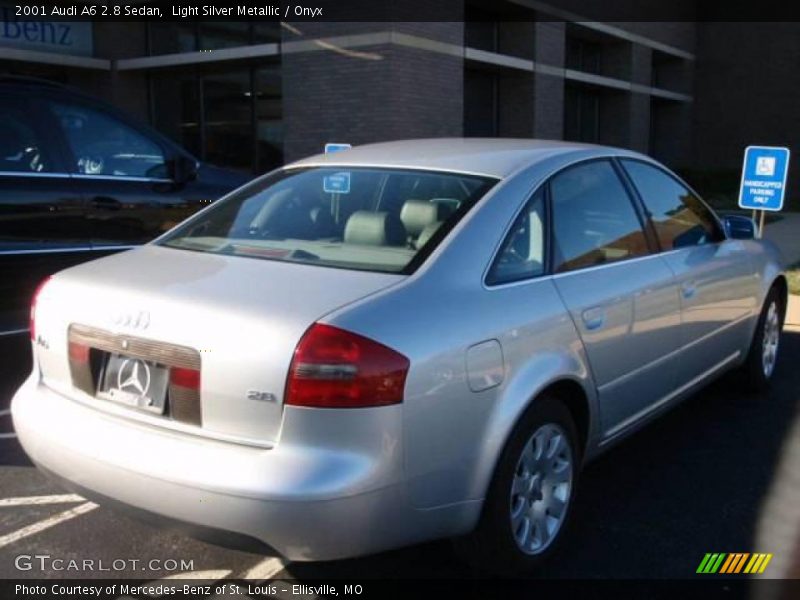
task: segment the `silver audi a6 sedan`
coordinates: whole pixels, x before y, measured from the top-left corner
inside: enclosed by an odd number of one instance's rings
[[[754,387],[767,385],[775,367],[787,291],[779,254],[769,243],[755,239],[752,220],[736,216],[720,220],[686,184],[653,160],[628,150],[547,141],[438,139],[375,144],[294,163],[249,183],[144,247],[71,268],[47,280],[36,294],[31,319],[35,369],[13,399],[13,421],[21,443],[36,464],[74,490],[215,534],[258,541],[291,560],[325,560],[371,553],[435,538],[456,537],[460,551],[499,571],[518,572],[548,557],[562,539],[582,464],[735,366]]]

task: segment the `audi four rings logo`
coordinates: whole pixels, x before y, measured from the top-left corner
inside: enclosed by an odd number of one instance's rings
[[[150,388],[151,378],[150,370],[146,363],[138,359],[126,359],[119,370],[117,376],[117,386],[120,390],[138,394],[140,396],[145,396]]]
[[[112,320],[116,325],[128,327],[136,329],[146,329],[150,323],[150,313],[146,310],[140,310],[138,311],[119,311],[112,316]]]

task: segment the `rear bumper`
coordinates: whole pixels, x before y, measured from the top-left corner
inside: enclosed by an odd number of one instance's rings
[[[325,560],[362,555],[438,537],[461,533],[473,523],[480,505],[467,503],[424,511],[413,509],[407,499],[400,442],[401,407],[366,408],[358,415],[351,411],[286,408],[281,443],[271,450],[220,442],[163,430],[123,420],[64,397],[41,384],[34,373],[19,390],[11,403],[14,426],[23,447],[37,465],[91,496],[110,499],[182,524],[253,538],[291,560]],[[314,446],[294,444],[299,437],[320,443]]]

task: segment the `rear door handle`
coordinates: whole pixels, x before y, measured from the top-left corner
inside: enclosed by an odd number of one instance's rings
[[[582,319],[587,330],[596,330],[601,328],[604,324],[606,315],[604,309],[600,307],[595,307],[584,310],[582,314]]]
[[[693,280],[689,282],[684,282],[681,287],[683,299],[689,299],[693,297],[696,293],[696,284]]]

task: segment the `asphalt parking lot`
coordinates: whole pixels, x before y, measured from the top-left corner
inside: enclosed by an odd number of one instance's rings
[[[800,333],[785,332],[773,389],[762,397],[744,392],[739,378],[726,376],[587,467],[581,480],[570,539],[564,550],[536,575],[545,578],[691,578],[706,552],[775,552],[779,549],[755,547],[759,515],[776,473],[776,466],[795,422],[800,391]],[[483,576],[459,562],[447,542],[438,542],[364,558],[320,564],[287,564],[279,559],[223,549],[170,532],[161,531],[66,493],[33,469],[13,436],[8,415],[0,416],[0,568],[0,578],[40,577],[88,577],[92,573],[59,571],[48,568],[19,571],[14,564],[18,555],[49,555],[54,558],[103,560],[107,564],[119,559],[192,561],[190,577],[212,579],[233,578],[310,580],[371,577],[470,578]],[[13,391],[29,372],[29,343],[26,335],[0,337],[0,414],[7,409]],[[138,568],[102,573],[103,577],[162,578],[176,573]]]

